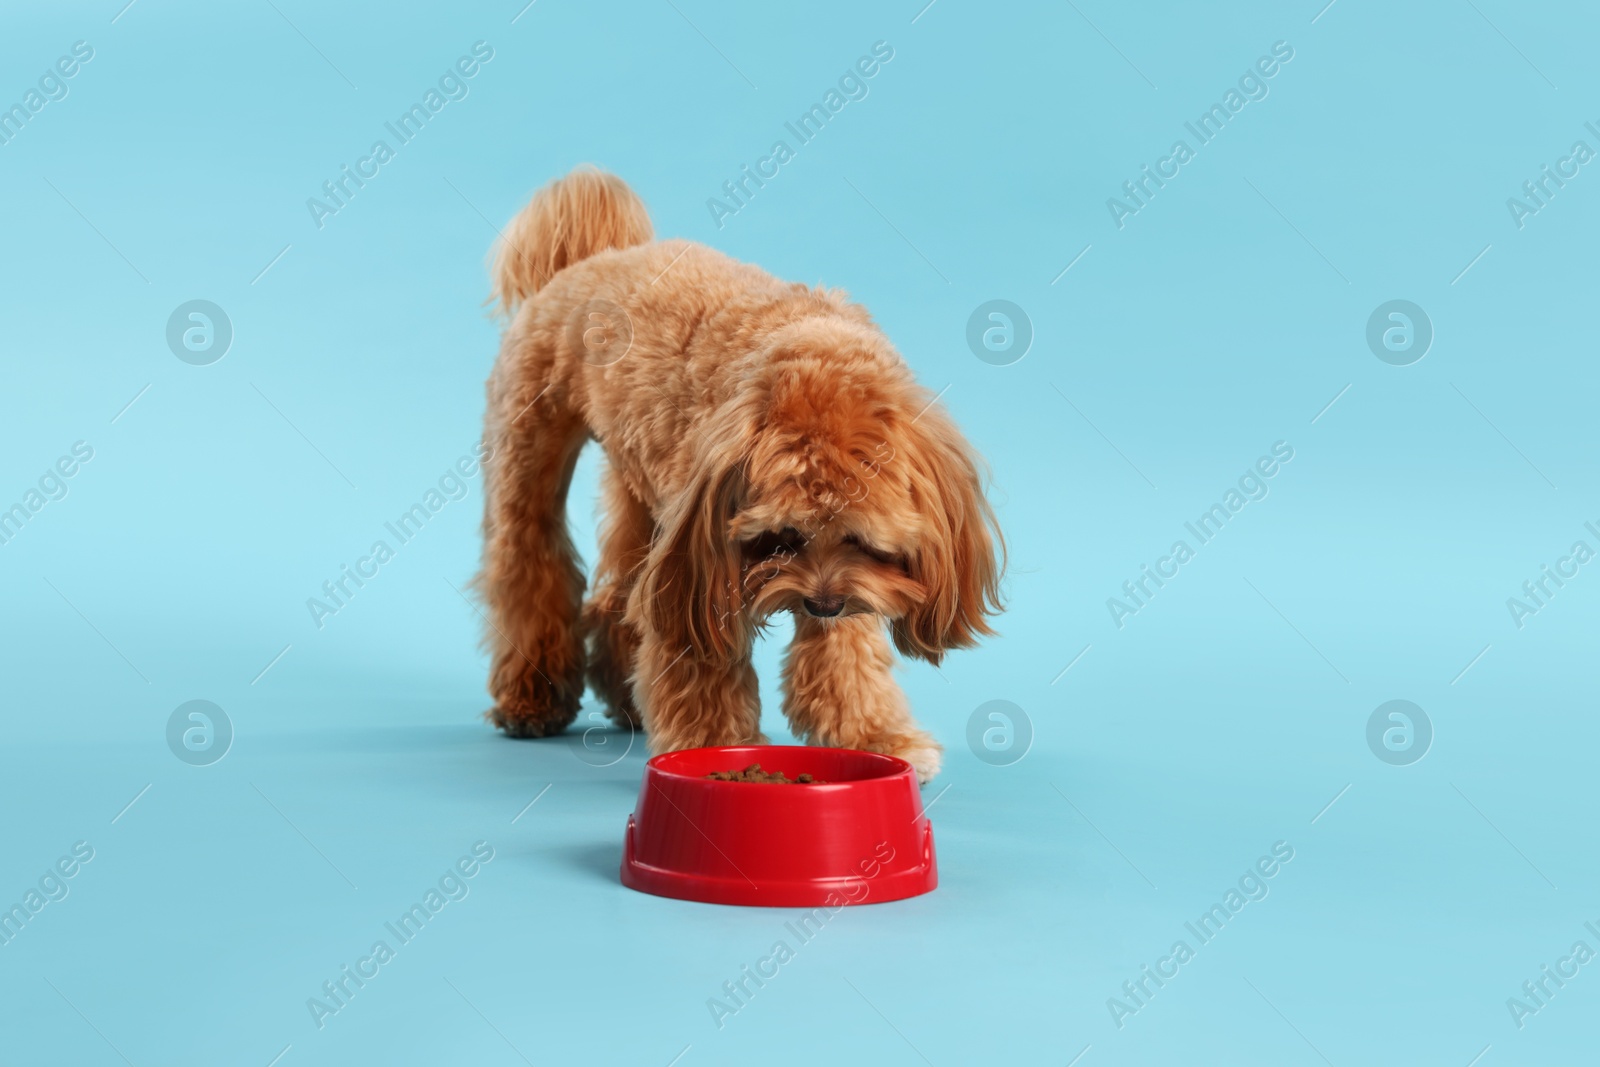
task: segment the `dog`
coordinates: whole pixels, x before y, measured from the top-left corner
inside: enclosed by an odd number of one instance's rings
[[[513,738],[556,735],[574,720],[586,680],[618,726],[645,729],[653,754],[693,747],[764,743],[751,643],[774,613],[793,612],[795,633],[782,667],[783,711],[794,734],[809,743],[891,754],[911,762],[924,783],[940,768],[941,745],[914,721],[891,672],[894,648],[931,663],[994,632],[987,621],[1000,611],[1004,543],[983,490],[981,460],[866,312],[842,293],[785,282],[695,242],[656,240],[643,202],[616,176],[582,167],[540,190],[504,233],[493,261],[493,296],[508,319],[487,389],[483,568],[475,585],[488,610],[490,721]],[[580,449],[592,438],[605,450],[599,554],[590,595],[565,519],[566,498]]]

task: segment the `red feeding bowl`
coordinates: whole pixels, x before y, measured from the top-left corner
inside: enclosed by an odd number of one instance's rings
[[[937,887],[937,874],[931,825],[925,817],[913,766],[900,758],[852,750],[801,746],[732,746],[685,750],[659,755],[647,761],[636,808],[627,825],[621,880],[629,888],[656,895],[719,904],[783,907],[877,903],[920,895]],[[768,773],[782,772],[791,780],[806,772],[826,784],[775,784],[707,779],[707,773],[741,770],[756,762]]]

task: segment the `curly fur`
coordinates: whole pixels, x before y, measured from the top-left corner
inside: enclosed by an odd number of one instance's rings
[[[645,726],[652,751],[763,741],[750,644],[765,620],[780,610],[796,614],[796,632],[782,669],[783,710],[795,734],[813,743],[892,753],[912,761],[925,781],[939,769],[940,745],[917,726],[891,673],[892,650],[934,662],[992,632],[986,619],[998,611],[1003,548],[972,449],[867,314],[839,293],[786,282],[696,243],[654,240],[645,207],[619,178],[582,168],[542,189],[509,228],[494,265],[494,294],[510,318],[488,390],[484,567],[477,584],[490,610],[492,721],[512,737],[557,733],[574,720],[586,679],[619,723]],[[565,521],[566,497],[578,452],[592,438],[607,454],[600,553],[590,597]]]

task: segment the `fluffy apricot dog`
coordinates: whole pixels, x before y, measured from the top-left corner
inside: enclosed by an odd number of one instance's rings
[[[894,754],[911,762],[925,782],[939,770],[941,746],[916,724],[891,673],[891,646],[932,663],[992,632],[985,619],[998,611],[1001,543],[973,450],[865,311],[838,293],[785,282],[703,246],[682,240],[655,241],[645,207],[621,179],[582,168],[542,189],[508,228],[494,264],[494,294],[510,318],[488,387],[484,566],[477,585],[490,611],[492,722],[513,737],[557,734],[575,719],[586,679],[620,726],[644,726],[653,751],[762,742],[752,639],[775,612],[793,612],[796,632],[782,671],[783,711],[794,733],[812,743]],[[565,522],[566,498],[580,448],[593,438],[607,455],[600,551],[590,594]]]

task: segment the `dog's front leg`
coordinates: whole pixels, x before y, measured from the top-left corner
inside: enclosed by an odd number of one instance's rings
[[[794,733],[810,743],[884,753],[910,761],[923,783],[933,779],[941,765],[941,745],[915,723],[903,692],[891,677],[893,655],[880,617],[865,613],[827,621],[797,615],[795,637],[785,659],[782,678],[783,709]]]
[[[633,679],[634,701],[641,711],[652,754],[700,747],[767,743],[761,732],[758,681],[747,646],[725,660],[711,661],[699,658],[688,646],[673,647],[656,634],[647,632],[641,639]]]

